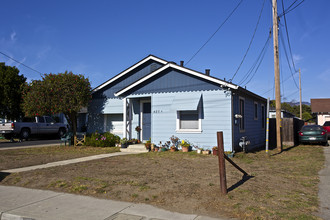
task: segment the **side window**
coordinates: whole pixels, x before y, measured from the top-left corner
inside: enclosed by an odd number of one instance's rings
[[[265,109],[264,105],[261,105],[261,115],[262,119],[261,117],[262,129],[266,128],[265,127],[265,122],[266,124],[265,117],[266,113],[265,115]]]
[[[38,122],[41,123],[45,123],[44,117],[38,117]]]
[[[176,131],[179,132],[201,132],[201,120],[200,111],[198,110],[190,110],[188,111],[177,111],[177,126]]]
[[[45,117],[47,123],[55,123],[54,119],[50,117]]]
[[[256,102],[254,102],[254,120],[258,120],[258,103]]]
[[[239,101],[239,112],[242,117],[239,120],[239,125],[240,131],[244,131],[245,129],[245,100],[242,98],[240,98]]]

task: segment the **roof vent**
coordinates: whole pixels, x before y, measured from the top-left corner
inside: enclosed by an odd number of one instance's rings
[[[205,75],[209,76],[210,74],[210,69],[205,69]]]
[[[183,67],[184,65],[184,61],[180,61],[180,66]]]

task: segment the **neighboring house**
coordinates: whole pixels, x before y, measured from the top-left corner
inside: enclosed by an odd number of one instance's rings
[[[92,95],[92,100],[89,104],[87,114],[88,122],[85,122],[87,126],[87,132],[111,132],[121,137],[136,138],[145,141],[149,139],[156,144],[167,141],[173,135],[190,142],[201,147],[210,149],[217,144],[216,131],[223,131],[225,151],[230,151],[239,148],[239,141],[242,136],[247,136],[251,143],[250,147],[259,147],[265,144],[266,99],[236,85],[211,76],[207,70],[205,74],[183,67],[182,60],[180,65],[150,55],[140,61],[94,89]],[[135,130],[137,125],[143,129],[138,134]]]
[[[317,124],[319,125],[323,125],[325,121],[330,121],[330,98],[326,99],[311,99],[311,109],[312,113],[317,113]]]
[[[288,111],[282,109],[281,112],[281,118],[292,118],[296,117],[295,115]],[[276,108],[274,107],[270,107],[269,112],[269,118],[276,118]]]

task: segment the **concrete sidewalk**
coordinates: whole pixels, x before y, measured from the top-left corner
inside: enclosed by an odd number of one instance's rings
[[[65,165],[82,162],[93,160],[100,159],[117,156],[132,154],[137,154],[140,152],[114,152],[116,153],[101,154],[84,157],[79,158],[71,159],[44,164],[31,166],[19,168],[4,170],[0,171],[2,172],[9,173],[13,173],[24,172],[39,169],[48,168],[52,167]]]
[[[33,219],[38,220],[107,220],[167,220],[210,220],[217,219],[204,216],[200,216],[193,214],[183,214],[167,211],[150,205],[99,199],[91,197],[41,190],[23,188],[19,187],[5,186],[0,186],[0,220],[29,220]],[[221,218],[225,220],[229,218]]]

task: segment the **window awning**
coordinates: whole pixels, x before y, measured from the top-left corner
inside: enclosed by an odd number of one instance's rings
[[[123,100],[119,99],[109,99],[105,102],[104,107],[102,113],[105,114],[123,114]]]
[[[193,110],[197,110],[201,98],[201,94],[186,94],[186,95],[178,97],[176,97],[173,101],[172,105],[172,109],[176,109],[178,111]]]

